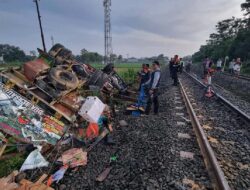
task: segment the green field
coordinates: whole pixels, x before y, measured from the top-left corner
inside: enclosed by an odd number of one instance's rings
[[[0,68],[12,67],[19,66],[20,66],[24,63],[17,61],[13,62],[11,62],[3,64],[0,64]]]
[[[121,63],[119,64],[114,64],[116,72],[128,83],[135,83],[137,79],[137,72],[141,70],[141,63]],[[103,69],[105,65],[96,63],[90,65],[96,68],[97,69]]]

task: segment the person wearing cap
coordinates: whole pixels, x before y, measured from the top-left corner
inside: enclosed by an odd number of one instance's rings
[[[150,112],[151,110],[152,102],[154,105],[154,114],[158,114],[159,105],[158,96],[158,92],[159,84],[161,76],[160,63],[158,61],[154,61],[152,65],[152,70],[151,77],[147,84],[148,86],[148,98],[145,113],[147,116]]]

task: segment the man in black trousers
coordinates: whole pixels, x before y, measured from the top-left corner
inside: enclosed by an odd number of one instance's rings
[[[178,74],[180,67],[180,63],[178,55],[175,55],[174,59],[170,62],[170,67],[171,75],[174,81],[174,84],[172,85],[177,86],[178,84]]]
[[[148,91],[148,99],[145,113],[147,116],[150,112],[151,110],[152,102],[154,105],[154,114],[157,115],[158,113],[159,105],[158,96],[158,92],[159,84],[161,76],[160,63],[158,61],[154,61],[152,65],[152,69],[151,78],[146,85],[147,85],[149,90]]]

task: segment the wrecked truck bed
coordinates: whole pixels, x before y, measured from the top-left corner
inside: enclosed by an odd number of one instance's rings
[[[0,70],[0,107],[1,111],[0,122],[0,129],[10,135],[24,142],[31,143],[37,142],[38,144],[43,142],[55,145],[58,140],[72,127],[79,127],[79,123],[87,127],[87,121],[83,119],[79,112],[86,99],[91,93],[93,88],[98,92],[102,100],[106,100],[106,103],[112,102],[111,98],[118,98],[130,100],[135,100],[134,94],[129,91],[127,85],[114,70],[111,64],[107,66],[102,70],[98,70],[86,64],[81,63],[75,59],[70,50],[57,43],[48,53],[39,50],[40,55],[38,59],[26,63],[21,67],[8,68]],[[76,129],[76,134],[80,133]],[[84,133],[81,139],[84,139]]]

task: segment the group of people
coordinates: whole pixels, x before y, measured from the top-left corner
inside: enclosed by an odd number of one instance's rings
[[[242,62],[241,64],[241,59],[239,58],[235,59],[237,60],[233,59],[229,64],[229,70],[230,74],[235,75],[239,75],[241,70]]]
[[[153,113],[157,115],[159,111],[159,103],[158,98],[159,90],[159,86],[161,75],[160,63],[158,61],[154,61],[152,64],[151,70],[149,64],[144,64],[142,65],[142,69],[138,74],[140,82],[139,89],[140,93],[141,91],[145,92],[146,100],[145,113],[147,116],[150,112],[152,104],[154,105]],[[181,57],[180,59],[178,55],[175,55],[170,61],[169,66],[171,78],[172,78],[174,82],[173,85],[176,86],[178,85],[178,73],[182,73],[184,65],[182,58]]]
[[[238,75],[240,74],[241,66],[242,66],[241,59],[239,58],[235,59],[234,59],[230,62],[229,63],[229,73],[233,75]],[[210,73],[212,73],[210,72],[215,70],[212,69],[214,64],[212,60],[207,57],[206,57],[204,61],[203,60],[204,75],[206,75]],[[222,69],[223,62],[223,60],[222,59],[218,59],[216,63],[216,70],[220,72],[221,71],[225,69]]]
[[[145,92],[146,100],[146,105],[145,114],[147,115],[149,114],[151,110],[152,104],[154,105],[154,109],[152,110],[155,112],[153,113],[157,115],[159,111],[159,105],[158,96],[159,86],[161,75],[160,63],[158,61],[154,61],[152,64],[151,70],[149,64],[144,64],[142,65],[142,69],[138,74],[140,81],[139,91],[143,91]]]

